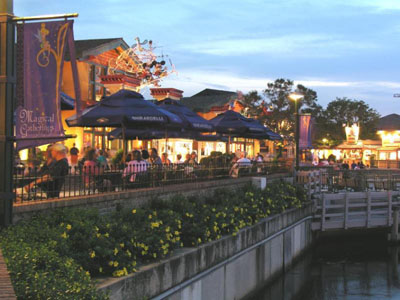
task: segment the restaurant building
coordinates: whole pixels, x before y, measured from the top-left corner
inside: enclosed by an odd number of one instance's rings
[[[228,91],[212,89],[204,89],[204,90],[190,97],[181,98],[182,103],[201,116],[206,119],[209,120],[228,110],[232,110],[239,113],[243,113],[245,106],[242,100],[243,96],[239,93]],[[229,152],[234,153],[246,151],[249,157],[253,157],[258,153],[262,153],[266,157],[273,157],[275,150],[275,143],[268,140],[262,140],[239,138],[232,138],[231,140]],[[210,151],[216,151],[227,152],[226,143],[221,143],[201,142],[199,145],[200,154],[209,155]]]
[[[102,76],[107,74],[108,67],[110,59],[115,59],[125,50],[130,46],[121,38],[111,38],[108,39],[75,40],[75,46],[77,63],[81,94],[81,108],[83,109],[101,99],[105,95],[110,94],[101,79]],[[98,148],[117,148],[121,146],[118,141],[112,142],[108,141],[107,134],[111,129],[107,128],[92,128],[70,127],[65,123],[65,119],[75,114],[75,110],[63,110],[62,113],[63,126],[66,134],[76,135],[76,139],[67,139],[64,144],[70,148],[75,143],[79,150],[86,146],[90,146]],[[75,98],[74,87],[69,53],[67,52],[65,58],[61,91],[72,98]]]
[[[313,154],[320,159],[328,158],[332,153],[338,159],[348,163],[358,162],[362,161],[365,165],[380,168],[400,168],[400,115],[396,114],[390,114],[379,119],[377,127],[377,133],[380,137],[380,140],[359,140],[358,137],[360,128],[356,124],[345,128],[347,140],[333,149],[323,148],[313,150]]]
[[[396,114],[391,114],[381,118],[378,123],[377,132],[381,139],[381,147],[378,148],[377,154],[376,163],[379,168],[399,168],[400,166],[400,115]]]
[[[108,71],[110,61],[118,58],[130,46],[121,38],[76,40],[75,45],[77,65],[80,85],[81,101],[80,105],[82,110],[98,101],[104,96],[112,94],[122,88],[135,90],[140,84],[137,79],[124,75],[110,75]],[[117,139],[110,141],[107,135],[113,128],[94,128],[70,127],[65,123],[65,119],[75,114],[75,93],[70,56],[67,50],[63,70],[61,92],[62,110],[61,112],[65,134],[76,136],[62,142],[70,149],[75,142],[77,148],[81,150],[85,147],[89,146],[101,149],[112,149],[116,150],[122,148],[122,141]],[[233,110],[242,114],[245,107],[242,102],[240,93],[222,90],[206,89],[190,97],[183,97],[183,91],[173,88],[162,88],[158,87],[150,89],[152,97],[158,101],[168,98],[180,101],[186,106],[204,118],[209,120],[228,110]],[[198,141],[187,139],[163,139],[150,141],[144,140],[134,140],[127,143],[128,150],[139,148],[144,149],[156,147],[160,153],[167,152],[174,161],[178,152],[184,158],[186,154],[196,151],[199,158],[210,155],[212,151],[226,152],[227,143],[221,140],[203,141]],[[264,155],[274,153],[274,142],[240,138],[232,138],[229,151],[232,152],[247,151],[250,157],[262,151]]]

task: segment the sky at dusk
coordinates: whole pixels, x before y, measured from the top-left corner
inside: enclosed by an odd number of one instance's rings
[[[316,91],[318,95],[318,103],[324,107],[337,97],[346,97],[365,101],[382,115],[400,112],[400,98],[394,98],[393,93],[400,93],[400,0],[274,0],[220,1],[216,0],[178,1],[86,0],[53,1],[35,0],[14,0],[14,15],[19,16],[29,16],[78,12],[80,16],[75,19],[74,32],[76,40],[121,37],[130,45],[134,43],[134,38],[151,39],[158,48],[155,52],[169,55],[179,73],[162,81],[162,87],[173,87],[184,90],[184,96],[190,96],[206,88],[248,92],[252,90],[263,91],[268,83],[278,78],[288,78]]]

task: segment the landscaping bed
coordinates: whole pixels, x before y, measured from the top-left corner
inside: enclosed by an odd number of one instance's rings
[[[207,197],[191,197],[175,196],[167,201],[155,199],[145,208],[121,209],[109,215],[99,215],[97,210],[71,209],[58,209],[48,215],[38,215],[30,220],[8,228],[0,233],[0,245],[9,270],[16,294],[19,298],[52,299],[106,299],[107,295],[97,292],[93,279],[108,276],[123,276],[136,271],[138,266],[150,263],[170,255],[172,251],[185,247],[192,247],[220,238],[225,235],[235,235],[241,228],[255,224],[262,219],[294,207],[301,207],[306,200],[304,191],[287,183],[278,182],[270,185],[263,191],[250,186],[235,190],[222,189]]]

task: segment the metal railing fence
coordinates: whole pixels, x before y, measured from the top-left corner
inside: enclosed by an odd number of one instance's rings
[[[118,166],[112,165],[104,167],[96,166],[69,166],[67,171],[54,171],[49,168],[14,168],[14,182],[15,202],[38,201],[51,198],[66,198],[80,196],[123,191],[140,188],[148,188],[176,184],[223,179],[232,177],[259,176],[290,171],[285,162],[253,162],[249,165],[231,165],[170,164],[168,165],[132,164],[125,166]]]

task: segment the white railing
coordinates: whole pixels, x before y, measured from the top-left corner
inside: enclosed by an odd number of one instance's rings
[[[323,193],[322,192],[321,197],[317,202],[316,211],[312,226],[312,230],[319,230],[323,231],[331,229],[366,228],[387,227],[391,226],[393,222],[392,217],[392,210],[393,206],[400,206],[400,191],[382,191],[378,192],[370,191],[366,192]]]

